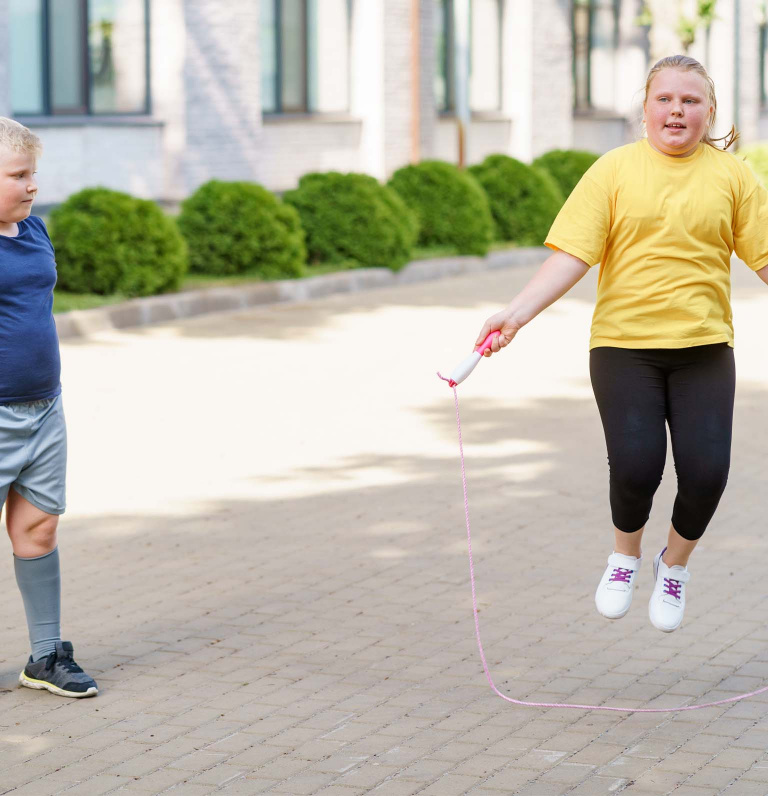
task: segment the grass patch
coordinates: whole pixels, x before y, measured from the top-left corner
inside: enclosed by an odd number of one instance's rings
[[[76,310],[81,310],[110,305],[126,301],[128,297],[121,294],[114,294],[106,296],[91,294],[70,293],[62,291],[54,291],[53,313],[61,313]]]

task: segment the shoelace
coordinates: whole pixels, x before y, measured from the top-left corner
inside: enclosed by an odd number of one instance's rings
[[[629,584],[631,581],[631,577],[633,573],[633,570],[618,567],[613,570],[612,576],[609,579],[609,583],[614,582],[621,582]]]
[[[677,580],[669,578],[664,578],[664,584],[663,593],[670,595],[677,599],[681,599],[681,593],[682,583]]]
[[[47,659],[45,669],[47,671],[53,669],[55,664],[57,663],[70,673],[81,673],[83,671],[71,656],[66,655],[60,658],[55,650]]]

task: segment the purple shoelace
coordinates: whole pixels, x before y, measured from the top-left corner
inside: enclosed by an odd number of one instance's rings
[[[682,583],[676,579],[664,578],[664,587],[663,592],[677,599],[681,599],[681,591]]]
[[[614,569],[612,574],[608,582],[621,582],[629,584],[631,581],[631,577],[633,573],[633,570],[618,567]]]

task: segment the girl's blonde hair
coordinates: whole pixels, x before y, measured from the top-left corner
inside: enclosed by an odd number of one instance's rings
[[[0,116],[0,147],[10,150],[17,153],[32,155],[37,158],[42,154],[42,144],[39,138],[26,127],[12,119]]]
[[[674,55],[660,59],[651,69],[646,80],[644,105],[647,102],[650,88],[653,78],[664,69],[672,68],[684,71],[692,71],[704,78],[707,86],[708,99],[714,110],[708,124],[707,130],[701,141],[715,148],[727,150],[740,136],[733,125],[729,133],[721,138],[712,138],[712,133],[715,122],[717,106],[714,83],[701,63],[691,57],[683,55]],[[723,142],[722,147],[717,146],[717,142]]]

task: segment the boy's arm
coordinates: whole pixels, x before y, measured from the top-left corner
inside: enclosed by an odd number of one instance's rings
[[[500,330],[501,334],[493,341],[491,352],[496,352],[508,344],[520,329],[543,310],[565,294],[589,271],[589,266],[579,258],[560,250],[548,257],[537,272],[523,289],[510,303],[508,307],[487,319],[480,332],[476,345],[480,345],[492,331]],[[490,350],[485,356],[491,356]]]

